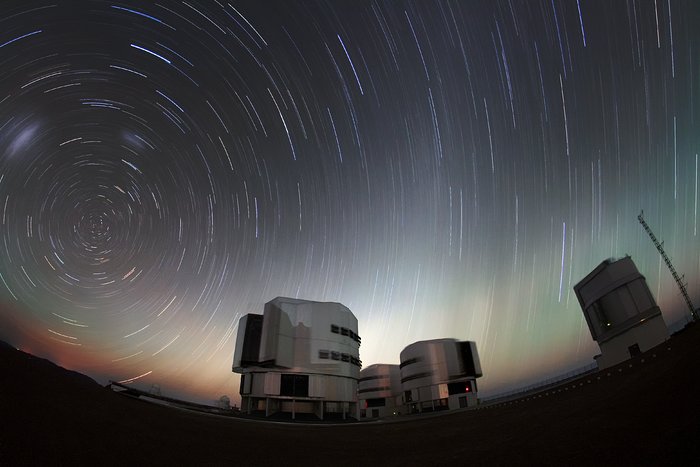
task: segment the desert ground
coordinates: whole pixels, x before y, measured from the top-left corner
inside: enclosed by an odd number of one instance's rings
[[[367,422],[338,425],[284,424],[210,415],[161,406],[120,395],[86,377],[5,345],[0,346],[0,421],[0,465],[170,465],[303,466],[380,465],[384,466],[483,465],[700,465],[700,361],[700,323],[673,336],[669,341],[623,364],[521,399],[438,416],[405,417],[394,422]]]

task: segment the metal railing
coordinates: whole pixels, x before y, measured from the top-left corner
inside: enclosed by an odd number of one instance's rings
[[[583,375],[597,371],[598,367],[596,362],[592,363],[549,378],[537,381],[537,382],[508,391],[496,394],[492,396],[481,398],[481,403],[492,403],[520,397],[528,393],[543,390],[549,387],[555,386]]]

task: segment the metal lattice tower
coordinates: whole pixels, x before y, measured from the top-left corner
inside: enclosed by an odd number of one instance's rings
[[[643,217],[643,210],[638,216],[639,221],[651,239],[671,273],[678,286],[685,301],[691,313],[693,320],[698,320],[698,313],[694,308],[691,300],[688,294],[685,283],[683,282],[683,278],[679,276],[672,264],[670,259],[663,249],[662,243],[658,241],[656,237],[646,222]]]

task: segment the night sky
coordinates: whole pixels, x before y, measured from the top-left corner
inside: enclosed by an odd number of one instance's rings
[[[485,376],[478,382],[485,396],[590,363],[597,352],[571,287],[605,258],[632,255],[670,324],[688,315],[674,282],[636,218],[640,210],[687,281],[692,300],[700,303],[700,253],[698,231],[698,154],[700,150],[700,3],[691,0],[399,1],[213,1],[111,2],[77,1],[3,1],[0,26],[0,339],[101,380],[132,381],[142,389],[158,383],[164,394],[211,401],[223,394],[238,399],[238,377],[230,371],[238,320],[278,295],[344,303],[358,317],[362,364],[398,363],[400,350],[416,340],[446,337],[476,340]]]

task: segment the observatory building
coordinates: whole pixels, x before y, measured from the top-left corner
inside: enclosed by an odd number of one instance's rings
[[[595,356],[599,369],[608,368],[648,350],[669,338],[669,333],[660,311],[646,283],[644,276],[640,274],[630,256],[617,260],[608,259],[604,261],[573,287],[593,338],[599,345],[602,354]]]
[[[402,402],[402,395],[401,378],[399,365],[385,364],[375,364],[361,370],[358,388],[358,394],[360,406],[360,414],[361,418],[381,418],[392,415],[398,415],[405,412]]]
[[[338,303],[327,303],[279,297],[265,304],[263,315],[247,314],[240,319],[234,354],[233,371],[241,374],[240,392],[241,398],[241,411],[249,414],[255,412],[270,416],[279,412],[290,413],[293,419],[299,414],[314,414],[319,418],[348,416],[358,418],[357,387],[361,364],[359,357],[360,337],[357,332],[358,326],[357,319],[348,308]]]
[[[400,354],[400,370],[403,399],[406,409],[410,413],[438,410],[449,410],[477,405],[477,391],[476,378],[481,377],[482,372],[475,342],[452,339],[434,339],[436,340],[419,341],[407,346]]]

